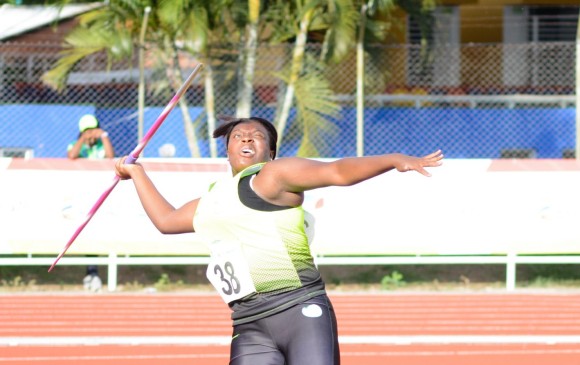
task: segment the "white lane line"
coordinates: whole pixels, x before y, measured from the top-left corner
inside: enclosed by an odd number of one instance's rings
[[[230,344],[230,336],[111,336],[101,337],[97,336],[73,337],[57,336],[55,337],[0,337],[0,346],[50,346],[117,345],[200,345],[205,346],[212,345],[221,346]],[[437,335],[427,336],[339,336],[339,342],[343,344],[464,344],[580,344],[580,335],[492,335],[488,336],[466,335]]]
[[[59,336],[57,337],[0,337],[0,346],[71,346],[81,346],[85,345],[89,346],[100,345],[200,345],[204,346],[213,345],[230,345],[230,336],[113,336],[101,337],[95,336],[63,337]]]
[[[576,344],[580,343],[580,335],[430,335],[418,336],[409,335],[407,336],[339,336],[340,343],[347,344]]]
[[[533,350],[529,349],[519,350],[493,350],[488,350],[466,351],[463,350],[459,351],[388,351],[366,352],[341,352],[341,357],[370,357],[374,358],[381,357],[399,357],[403,356],[407,357],[464,356],[504,356],[527,355],[573,355],[580,354],[580,349],[543,349]],[[94,361],[98,360],[102,361],[143,360],[148,360],[152,359],[159,360],[194,359],[220,358],[227,359],[230,355],[226,353],[220,354],[179,354],[157,355],[122,355],[68,356],[42,356],[20,357],[0,357],[0,362],[9,361],[12,363],[17,362],[32,362],[59,361],[63,362],[68,361]]]
[[[162,360],[191,359],[222,358],[228,359],[230,355],[226,353],[224,354],[180,354],[158,355],[112,355],[80,356],[42,356],[20,357],[0,357],[0,362],[9,361],[12,363],[17,362],[31,362],[38,361],[36,362],[55,361],[71,361],[75,362],[82,361],[93,361],[100,360],[98,361],[141,360],[147,360],[151,359]]]
[[[341,351],[341,357],[370,357],[374,358],[381,357],[395,356],[416,357],[451,356],[504,356],[527,355],[571,355],[580,354],[580,349],[545,349],[499,350],[487,349],[485,350],[464,350],[452,351],[448,350],[436,351],[438,350],[424,351],[405,350],[397,351],[379,351],[357,352],[349,352]]]

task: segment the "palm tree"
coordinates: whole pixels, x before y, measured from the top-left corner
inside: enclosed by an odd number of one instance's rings
[[[421,37],[421,60],[424,67],[427,63],[431,61],[432,41],[431,33],[433,30],[435,19],[433,14],[437,4],[437,0],[397,0],[396,4],[408,14],[416,20],[419,26]]]
[[[278,75],[286,84],[286,88],[278,109],[276,117],[276,122],[279,133],[279,145],[281,145],[292,105],[296,100],[297,116],[297,122],[301,125],[302,135],[302,141],[298,154],[307,156],[318,155],[309,138],[311,131],[318,129],[329,131],[333,129],[333,125],[328,119],[339,115],[340,107],[332,98],[333,94],[328,82],[321,71],[324,62],[340,58],[340,52],[347,52],[344,46],[354,33],[356,18],[353,14],[352,0],[297,0],[292,3],[278,4],[279,20],[277,24],[277,42],[295,38],[294,45],[289,68]],[[306,55],[308,36],[311,31],[321,31],[326,32],[325,40],[321,57],[317,60]],[[286,24],[289,17],[293,17],[295,23],[294,27],[290,27]]]
[[[296,35],[296,39],[291,61],[291,65],[289,75],[285,78],[286,84],[286,89],[279,114],[276,119],[277,128],[279,132],[278,139],[278,146],[280,146],[283,138],[291,106],[293,102],[296,84],[300,75],[302,74],[305,50],[307,39],[307,34],[310,24],[315,13],[316,7],[312,5],[303,10],[299,16],[299,30]]]
[[[199,6],[197,13],[191,15],[197,18],[193,22],[200,26],[183,29],[184,49],[198,58],[204,65],[205,115],[206,113],[210,157],[214,158],[218,156],[216,140],[212,138],[211,133],[216,128],[216,108],[215,95],[214,74],[210,52],[212,43],[209,39],[217,37],[218,31],[221,23],[219,19],[219,15],[228,2],[205,0],[198,0]],[[197,126],[200,122],[201,115],[196,122]]]
[[[184,40],[191,40],[192,35],[197,36],[204,33],[207,21],[206,13],[206,9],[198,3],[185,0],[177,1],[160,1],[157,10],[157,15],[158,23],[157,32],[153,34],[158,41],[157,44],[159,49],[165,57],[166,65],[170,65],[168,76],[172,90],[177,90],[185,76],[182,69],[179,56],[180,50],[185,48],[184,44]],[[199,150],[198,139],[195,126],[191,119],[188,109],[188,105],[185,98],[180,98],[179,104],[183,117],[184,129],[186,137],[192,157],[200,157],[201,154]],[[204,37],[195,38],[200,44],[207,39]],[[206,76],[209,71],[206,71]]]
[[[66,47],[54,68],[44,74],[42,78],[45,83],[57,89],[62,89],[66,83],[69,74],[81,59],[105,51],[110,62],[123,59],[131,59],[135,47],[139,42],[144,10],[148,5],[152,11],[145,38],[150,50],[161,63],[158,67],[169,70],[166,74],[167,82],[175,92],[185,77],[179,61],[179,55],[185,38],[195,36],[195,39],[189,38],[190,44],[204,45],[206,41],[207,18],[206,5],[203,1],[174,0],[146,1],[116,0],[97,10],[85,14],[79,17],[80,24],[65,37]],[[191,155],[196,158],[200,156],[198,137],[189,113],[187,101],[183,98],[178,102],[184,118],[184,128]]]
[[[403,9],[406,13],[414,16],[418,19],[421,26],[424,43],[426,51],[423,55],[428,55],[429,44],[425,42],[429,38],[427,32],[430,27],[430,23],[432,20],[432,13],[435,7],[434,0],[421,1],[411,0],[362,0],[360,6],[360,21],[358,31],[357,44],[356,48],[357,52],[357,96],[356,100],[357,106],[357,156],[364,156],[364,91],[365,69],[365,52],[371,55],[370,59],[375,58],[371,50],[366,46],[375,42],[384,40],[386,34],[390,26],[388,21],[382,21],[376,18],[377,15],[388,18],[389,14],[397,7]]]
[[[359,130],[357,154],[364,154],[362,147],[362,125],[364,105],[364,96],[362,88],[364,77],[363,61],[366,52],[373,56],[368,46],[385,38],[389,28],[388,12],[397,6],[418,19],[423,31],[424,39],[428,39],[427,34],[436,0],[298,0],[291,2],[282,1],[283,5],[279,5],[278,18],[284,19],[277,24],[278,36],[279,40],[295,39],[290,68],[281,75],[286,84],[286,90],[280,102],[276,120],[279,132],[279,145],[283,139],[290,109],[295,99],[297,111],[297,121],[302,124],[302,134],[307,137],[310,129],[318,127],[327,130],[332,129],[328,118],[338,115],[339,106],[331,102],[332,92],[321,73],[317,77],[306,71],[312,69],[312,59],[305,56],[305,52],[308,36],[314,34],[323,34],[322,50],[319,59],[321,65],[340,62],[352,49],[356,44],[357,52],[357,109]],[[312,84],[317,79],[319,94],[313,94]],[[286,26],[288,17],[296,20],[293,27]],[[298,90],[309,91],[308,95],[299,95]],[[424,55],[428,57],[428,43],[426,43]],[[311,87],[299,87],[302,81]],[[379,19],[387,14],[387,20]],[[313,113],[303,114],[307,109]],[[305,102],[311,105],[300,105]],[[301,152],[307,151],[301,147]]]
[[[256,62],[256,57],[259,38],[259,24],[261,0],[248,0],[248,14],[245,34],[240,43],[243,46],[240,51],[240,70],[243,70],[239,76],[240,84],[237,101],[236,115],[240,117],[245,117],[250,116],[251,112],[254,74]],[[245,42],[243,41],[245,37]]]
[[[389,27],[385,22],[375,20],[371,18],[378,14],[383,14],[394,9],[396,0],[363,0],[360,5],[360,14],[357,39],[356,44],[356,99],[357,121],[357,156],[364,156],[364,91],[365,69],[365,46],[370,43],[367,39],[367,35],[371,42],[375,40],[383,39]]]

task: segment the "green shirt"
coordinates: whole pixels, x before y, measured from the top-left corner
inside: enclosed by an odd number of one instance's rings
[[[86,144],[82,144],[82,146],[79,152],[79,158],[98,159],[102,159],[106,158],[106,153],[105,148],[101,140],[99,138],[94,145],[90,146]],[[70,143],[67,150],[70,151],[73,147],[76,141]]]

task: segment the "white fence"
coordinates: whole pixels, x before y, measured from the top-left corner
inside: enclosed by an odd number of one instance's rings
[[[365,97],[365,102],[370,105],[376,106],[411,105],[416,108],[420,108],[438,106],[442,105],[447,106],[457,106],[474,108],[494,106],[496,108],[505,108],[512,109],[518,107],[535,107],[556,106],[561,108],[574,107],[578,99],[575,95],[544,95],[522,94],[500,95],[425,95],[403,94],[378,94]],[[343,103],[348,102],[353,103],[356,97],[352,95],[338,95],[335,99]]]
[[[580,256],[524,256],[512,254],[500,256],[387,256],[373,257],[337,257],[319,256],[315,258],[318,265],[432,265],[471,264],[475,265],[494,264],[501,264],[506,265],[506,278],[505,282],[507,291],[512,291],[516,289],[516,265],[521,264],[580,264]],[[112,292],[117,290],[117,275],[118,265],[207,265],[209,261],[208,256],[156,257],[132,257],[128,256],[118,257],[114,252],[105,257],[65,257],[60,260],[54,270],[63,269],[59,266],[76,265],[96,265],[107,266],[107,290]],[[50,267],[54,261],[54,257],[30,257],[6,257],[0,258],[0,266],[41,266]]]

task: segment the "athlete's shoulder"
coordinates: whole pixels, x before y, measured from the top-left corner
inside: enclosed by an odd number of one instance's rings
[[[299,157],[282,157],[265,163],[263,167],[263,171],[270,170],[284,170],[286,171],[296,169],[316,163],[315,160]]]

